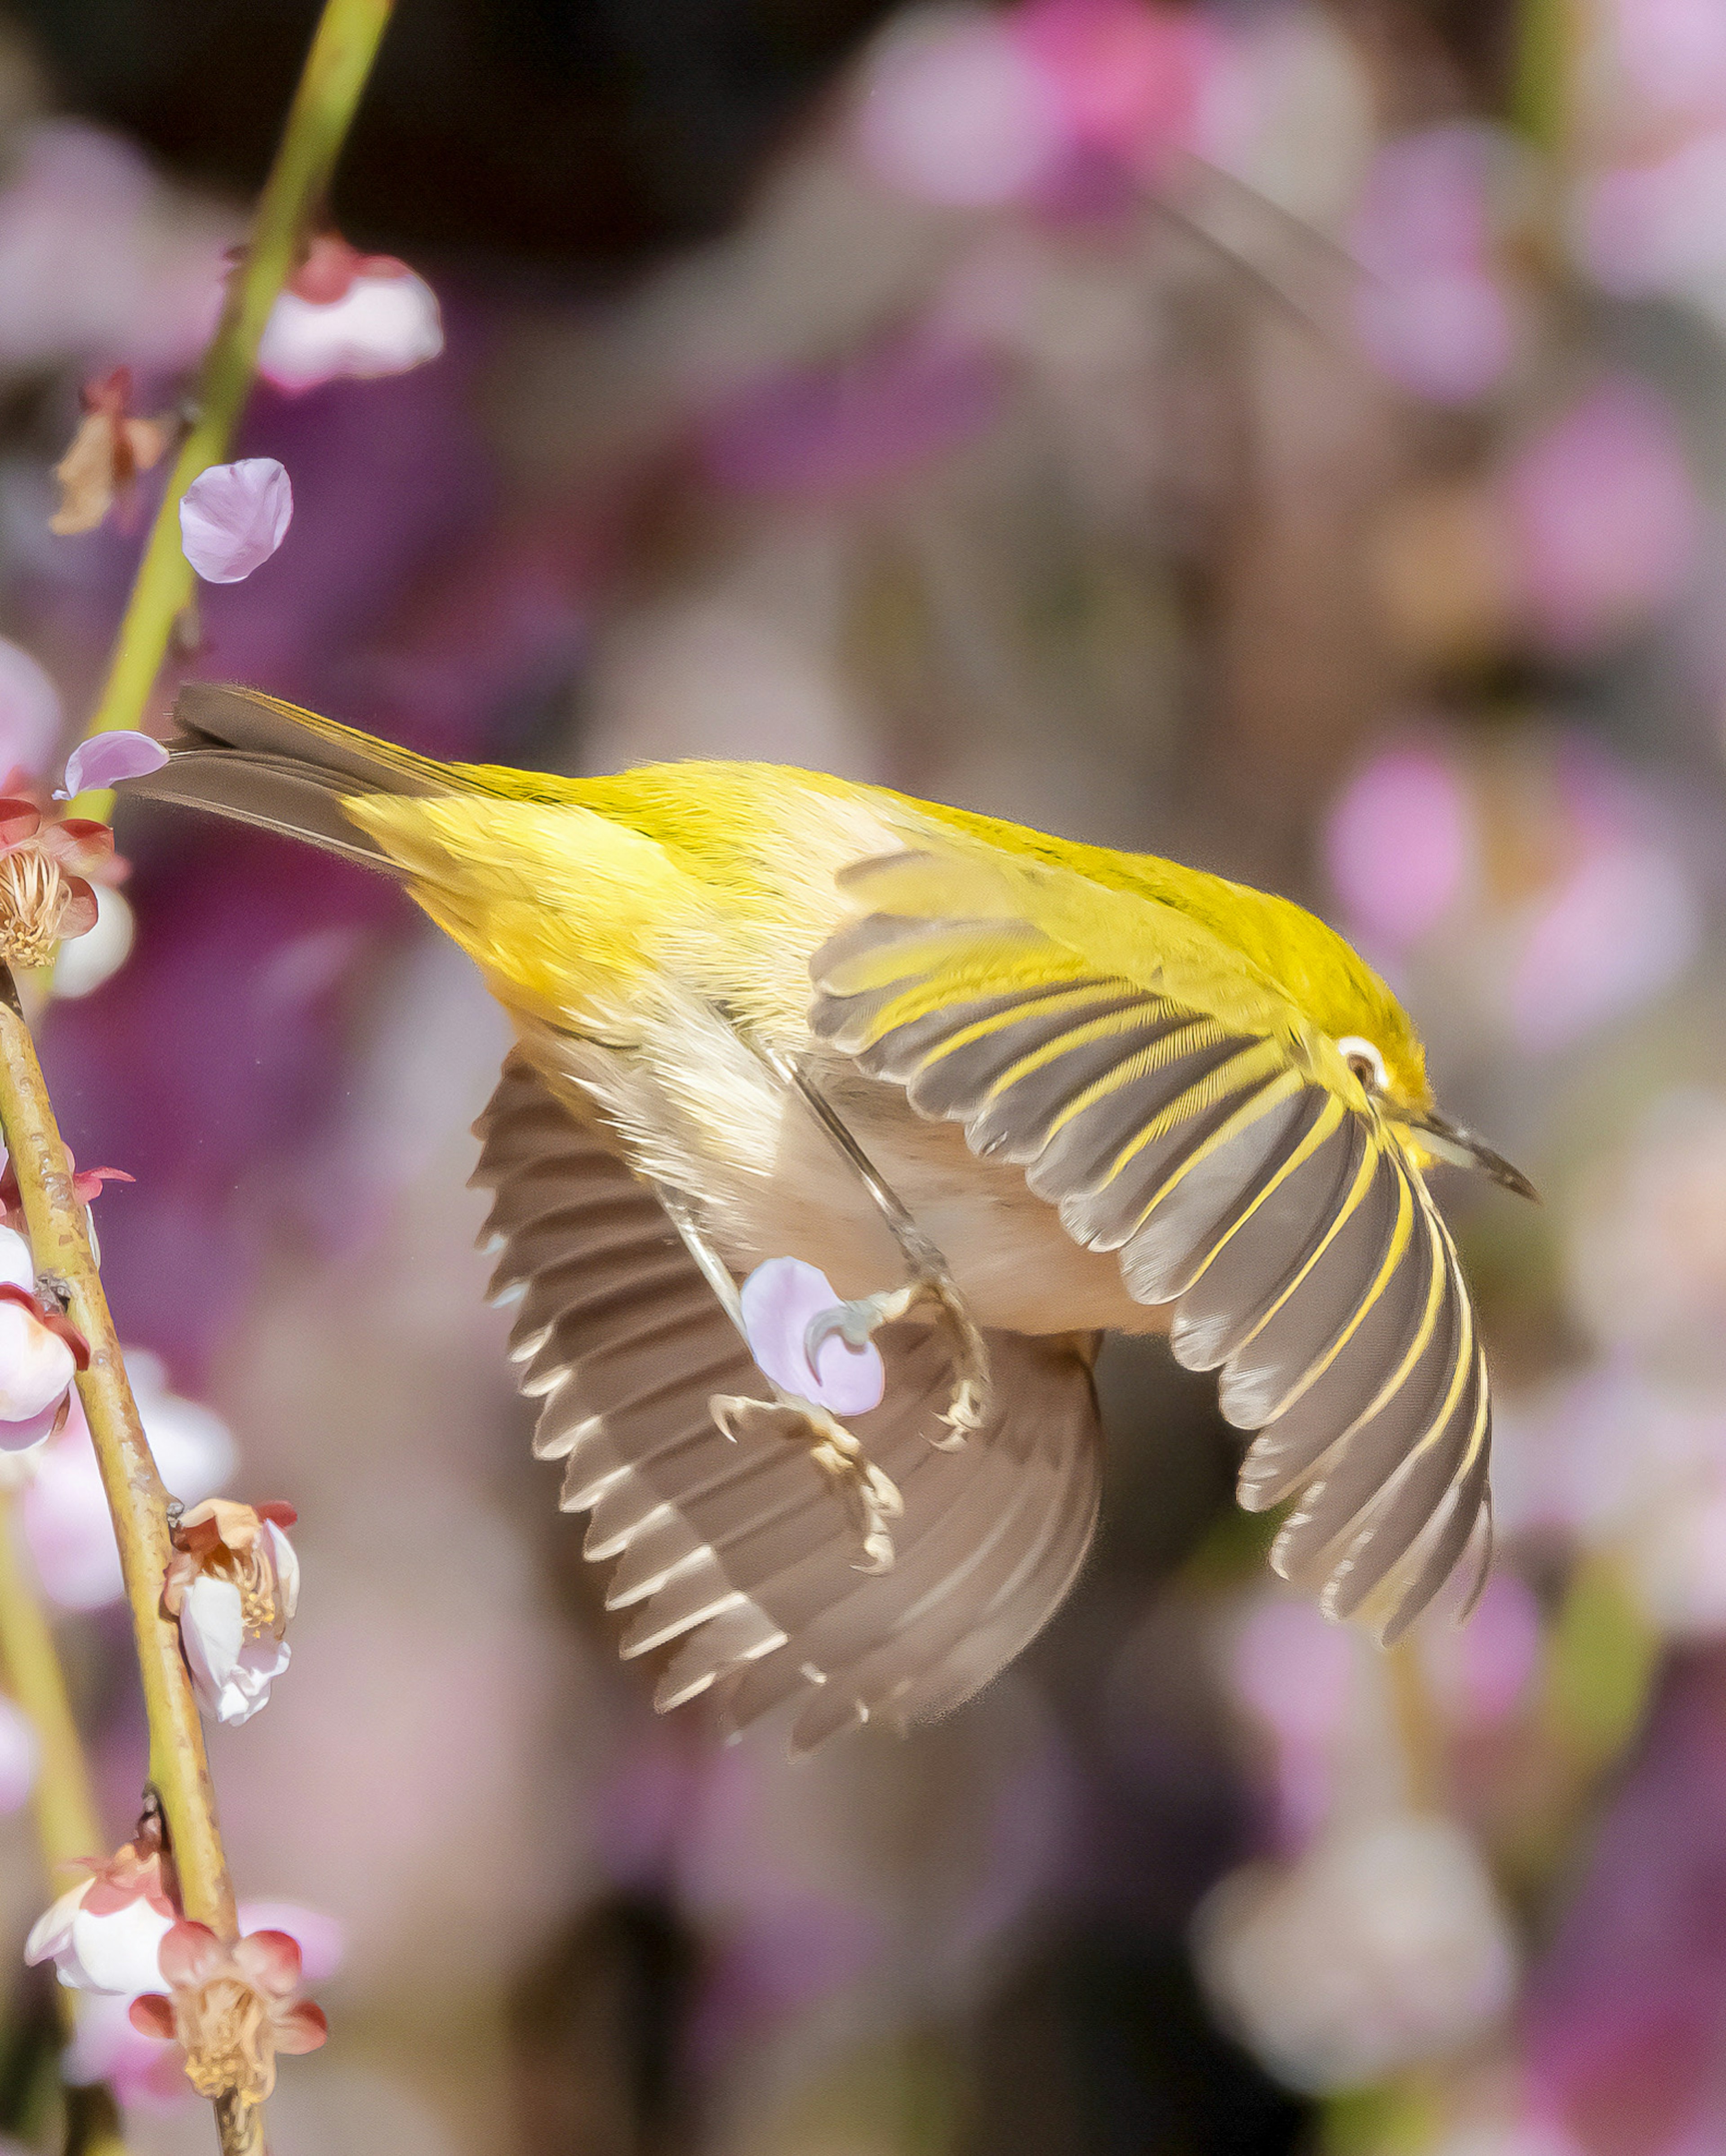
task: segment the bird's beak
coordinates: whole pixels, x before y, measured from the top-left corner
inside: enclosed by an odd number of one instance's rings
[[[1482,1173],[1503,1187],[1530,1200],[1539,1202],[1539,1193],[1528,1178],[1474,1134],[1430,1110],[1419,1114],[1402,1116],[1401,1121],[1421,1135],[1431,1151],[1454,1164]]]

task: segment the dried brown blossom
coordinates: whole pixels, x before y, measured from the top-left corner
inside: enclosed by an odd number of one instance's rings
[[[84,416],[68,449],[54,472],[61,490],[60,506],[49,521],[49,530],[63,536],[85,532],[100,526],[116,501],[126,499],[139,474],[159,462],[172,437],[172,423],[166,418],[141,418],[129,411],[132,385],[131,370],[122,367],[85,387],[81,393]]]

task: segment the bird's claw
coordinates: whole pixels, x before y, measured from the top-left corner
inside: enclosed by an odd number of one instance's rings
[[[722,1434],[736,1442],[742,1434],[769,1430],[805,1445],[813,1462],[830,1481],[861,1545],[864,1562],[855,1568],[869,1574],[883,1573],[893,1565],[896,1552],[888,1522],[903,1515],[903,1499],[895,1482],[867,1457],[856,1437],[821,1406],[776,1388],[772,1403],[747,1396],[712,1395],[709,1408]]]
[[[948,1434],[932,1441],[940,1450],[958,1450],[987,1419],[992,1390],[987,1346],[959,1290],[944,1268],[930,1267],[896,1289],[840,1303],[812,1318],[805,1330],[803,1348],[813,1368],[820,1348],[831,1337],[842,1337],[852,1348],[864,1346],[877,1329],[905,1318],[919,1303],[934,1303],[949,1336],[953,1350],[954,1383],[948,1407],[940,1418]]]

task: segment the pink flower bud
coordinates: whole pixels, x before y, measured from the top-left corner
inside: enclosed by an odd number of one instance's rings
[[[403,373],[440,355],[444,341],[438,300],[429,285],[405,265],[388,258],[362,258],[340,295],[322,300],[286,289],[279,295],[265,329],[259,355],[259,370],[280,388],[295,393],[339,377],[375,378]]]
[[[177,1917],[171,1874],[159,1851],[128,1843],[85,1880],[55,1901],[33,1927],[26,1943],[24,1960],[32,1966],[51,1959],[61,1984],[71,1989],[115,1994],[136,1994],[159,1982],[158,1952]]]
[[[291,1653],[282,1637],[296,1607],[299,1582],[297,1558],[282,1529],[295,1519],[291,1507],[273,1505],[259,1508],[213,1498],[186,1512],[175,1532],[176,1553],[165,1578],[162,1605],[179,1623],[182,1646],[202,1711],[226,1725],[242,1724],[268,1703],[272,1683],[289,1666]]]
[[[275,459],[255,458],[207,469],[188,487],[180,506],[182,549],[195,572],[207,583],[226,583],[242,581],[274,554],[286,534],[292,516],[292,491],[286,470]]]

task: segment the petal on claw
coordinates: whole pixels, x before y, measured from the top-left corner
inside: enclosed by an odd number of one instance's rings
[[[740,1296],[750,1351],[761,1371],[785,1390],[840,1414],[864,1414],[880,1404],[886,1389],[885,1365],[872,1341],[855,1348],[835,1332],[822,1342],[813,1367],[804,1346],[812,1322],[840,1308],[840,1299],[819,1267],[786,1255],[766,1260],[748,1276]]]

